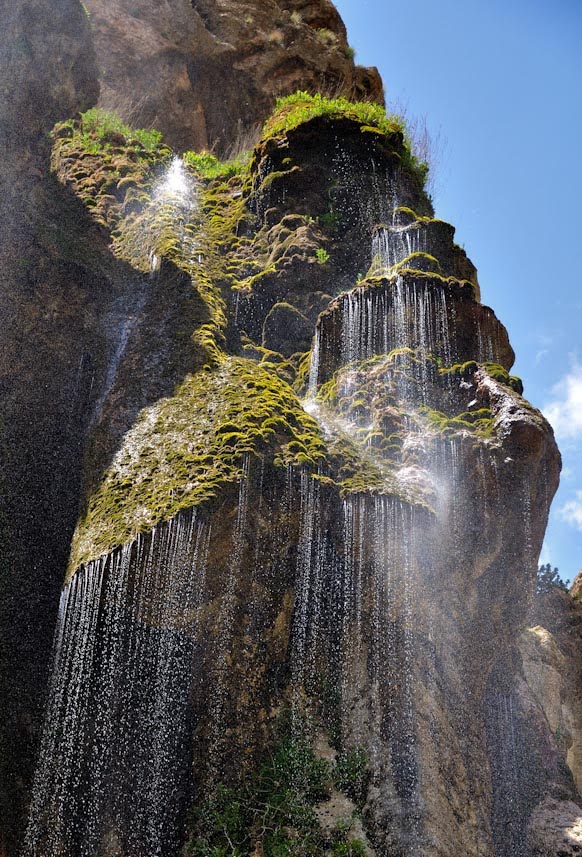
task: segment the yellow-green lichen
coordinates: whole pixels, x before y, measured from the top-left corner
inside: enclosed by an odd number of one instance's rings
[[[180,510],[197,506],[216,497],[226,485],[240,480],[244,454],[270,456],[276,465],[315,468],[325,459],[325,448],[316,423],[302,408],[291,387],[274,374],[243,358],[225,358],[218,369],[201,371],[185,379],[175,396],[160,401],[143,411],[137,423],[129,433],[99,487],[90,499],[75,533],[70,563],[71,573],[81,564],[133,539],[135,535],[175,516]]]

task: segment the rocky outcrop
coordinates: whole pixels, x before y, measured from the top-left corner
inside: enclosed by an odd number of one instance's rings
[[[1,247],[8,274],[2,308],[8,321],[1,371],[7,485],[1,537],[6,544],[2,599],[2,821],[0,853],[33,857],[112,857],[119,854],[202,855],[237,848],[242,854],[365,854],[386,857],[532,857],[577,852],[580,763],[579,606],[567,596],[555,595],[531,618],[536,562],[561,464],[551,428],[525,400],[505,328],[481,301],[476,269],[454,241],[454,228],[436,219],[424,187],[425,169],[409,149],[402,125],[375,104],[301,94],[279,105],[250,156],[227,164],[192,152],[180,160],[155,132],[137,132],[98,112],[59,124],[52,137],[52,178],[45,175],[48,126],[96,98],[95,73],[84,13],[62,0],[43,39],[38,37],[41,4],[19,4],[6,29],[15,42],[5,54],[24,83],[17,92],[27,116],[24,155],[16,145],[14,101],[5,114],[10,130],[13,217]],[[263,122],[277,95],[299,87],[382,98],[377,74],[354,67],[340,19],[329,2],[102,3],[88,0],[103,76],[103,102],[146,124],[160,124],[176,148],[229,147],[234,137]],[[47,657],[71,541],[33,797],[29,770],[38,735]],[[47,67],[47,97],[41,105],[34,57]],[[30,26],[29,52],[18,52],[23,20]],[[25,803],[30,803],[24,850],[20,844]]]
[[[580,608],[569,594],[557,586],[534,598],[527,618],[533,624],[520,634],[514,653],[509,652],[504,671],[496,674],[490,707],[493,720],[490,736],[496,799],[493,813],[496,854],[555,855],[578,853],[578,829],[582,811],[579,770],[580,740],[580,619]],[[513,760],[514,769],[512,773],[503,770],[506,759]],[[501,738],[504,732],[511,735],[510,740]]]
[[[138,126],[158,128],[177,150],[215,148],[222,153],[248,147],[274,104],[275,97],[301,90],[383,102],[382,86],[377,70],[355,67],[344,25],[330,0],[171,0],[165,3],[124,1],[112,4],[102,0],[88,0],[99,66],[102,71],[101,105]]]
[[[282,104],[249,162],[238,167],[214,165],[212,178],[176,162],[157,143],[110,193],[110,158],[125,163],[136,144],[81,122],[57,129],[54,161],[60,180],[88,205],[101,227],[113,230],[117,259],[166,283],[172,272],[192,294],[192,312],[170,315],[164,338],[178,343],[170,365],[143,321],[130,337],[92,433],[82,513],[74,537],[62,640],[55,662],[49,721],[72,723],[65,747],[53,725],[45,733],[27,838],[30,854],[156,850],[175,855],[191,790],[194,800],[187,851],[197,854],[225,844],[223,830],[207,820],[229,812],[245,778],[244,824],[227,834],[250,852],[272,848],[261,815],[282,798],[277,788],[301,765],[300,820],[284,802],[276,834],[289,848],[310,847],[317,854],[359,838],[360,851],[385,855],[498,857],[525,840],[534,809],[548,796],[574,799],[558,750],[541,763],[524,738],[512,745],[516,640],[524,625],[550,499],[558,481],[559,457],[549,425],[521,396],[521,383],[507,373],[513,359],[505,329],[479,301],[475,270],[454,248],[452,229],[433,220],[419,166],[406,147],[401,130],[374,107],[303,97]],[[405,203],[438,239],[403,266],[398,219]],[[501,839],[509,778],[519,765],[535,785],[512,809],[510,836]],[[382,275],[357,278],[375,259],[379,224],[386,224]],[[286,756],[273,785],[263,765],[282,739]],[[90,644],[73,671],[68,666],[80,626]],[[552,692],[539,690],[539,709],[557,718]],[[147,384],[136,393],[134,366],[149,366]],[[356,809],[364,822],[335,823],[335,815]],[[86,785],[73,795],[69,785],[83,770]],[[333,348],[321,333],[334,318]],[[159,314],[172,294],[155,293]],[[309,325],[317,333],[311,354],[306,349]],[[142,750],[145,729],[155,750]],[[560,662],[550,645],[548,667]],[[86,743],[88,723],[100,724]],[[164,395],[162,376],[175,381]]]
[[[570,802],[545,799],[536,809],[532,817],[528,834],[528,846],[533,857],[574,857],[582,852],[582,812],[580,806]]]
[[[5,11],[0,50],[3,87],[0,102],[2,200],[0,250],[3,273],[0,310],[4,323],[0,364],[2,396],[2,445],[8,450],[3,467],[3,575],[0,622],[2,637],[1,682],[2,753],[0,847],[13,854],[19,840],[42,716],[47,668],[62,576],[84,479],[98,479],[116,441],[144,404],[172,389],[192,355],[178,357],[165,326],[179,313],[184,324],[199,312],[179,273],[165,266],[163,281],[112,258],[108,234],[49,173],[50,131],[55,123],[90,107],[99,98],[98,68],[92,43],[99,40],[98,15],[76,0],[60,0],[49,8],[40,0],[11,3]],[[133,68],[142,75],[147,67],[156,75],[153,57],[158,49],[159,16],[167,9],[171,38],[161,37],[169,66],[164,90],[155,79],[146,89],[162,94],[154,110],[172,114],[175,121],[168,129],[190,146],[209,144],[208,127],[212,138],[239,133],[238,85],[251,71],[236,71],[230,63],[241,45],[228,45],[217,31],[209,34],[199,14],[186,3],[181,17],[177,8],[151,8],[150,43]],[[148,359],[167,368],[155,376],[155,394],[147,381],[128,396],[111,421],[106,414],[107,438],[83,474],[86,434],[99,424],[127,344],[134,337],[157,338],[161,351]],[[339,50],[346,37],[331,5],[321,16],[310,6],[304,14],[314,27],[331,27],[338,32],[337,47],[327,46],[317,57],[321,64],[298,81],[310,86],[328,66],[325,86],[346,75],[345,85],[381,97],[378,75],[355,72],[350,58]],[[176,39],[187,54],[193,78],[204,83],[203,100],[210,118],[192,112],[191,88],[184,108],[169,109],[180,83],[175,71]],[[268,97],[252,89],[247,107],[241,109],[253,126],[263,121],[277,89],[268,90]],[[238,111],[235,118],[213,100],[218,82]],[[174,304],[160,308],[157,289],[174,289]],[[114,26],[106,37],[108,57],[116,58]],[[128,175],[130,166],[115,159],[110,174]],[[191,20],[196,19],[196,37],[184,47]],[[127,59],[133,52],[125,41],[122,51]],[[298,33],[309,24],[292,24]],[[129,13],[122,26],[135,20]],[[137,32],[127,27],[127,39]]]
[[[570,593],[573,598],[579,601],[582,597],[582,572],[579,572],[574,581],[570,589]]]

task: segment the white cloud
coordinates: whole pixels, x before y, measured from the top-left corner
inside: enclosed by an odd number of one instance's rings
[[[560,516],[569,524],[582,532],[582,490],[578,490],[576,493],[576,498],[568,501],[559,509]]]
[[[557,437],[563,439],[582,438],[582,364],[575,363],[570,371],[551,391],[555,399],[543,408],[543,412],[553,427]]]

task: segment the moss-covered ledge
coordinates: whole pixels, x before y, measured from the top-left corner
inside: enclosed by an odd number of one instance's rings
[[[216,497],[225,486],[241,479],[243,459],[246,454],[263,455],[279,466],[295,465],[314,469],[325,459],[325,447],[315,420],[305,412],[292,388],[276,375],[245,359],[228,358],[215,370],[203,370],[185,379],[175,396],[160,401],[143,411],[137,423],[130,431],[100,485],[88,502],[74,535],[69,565],[69,577],[81,565],[130,541],[138,534],[174,517],[181,510],[198,506]]]

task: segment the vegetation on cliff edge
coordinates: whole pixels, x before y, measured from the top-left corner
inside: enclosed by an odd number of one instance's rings
[[[325,447],[315,420],[304,411],[291,387],[275,375],[251,361],[239,358],[227,358],[214,371],[203,370],[185,379],[174,397],[162,400],[143,411],[137,423],[129,433],[99,487],[90,499],[74,536],[70,564],[71,573],[83,563],[132,540],[139,533],[175,516],[180,510],[197,506],[216,497],[225,486],[241,479],[244,455],[262,455],[282,466],[293,465],[315,469],[324,459]]]

